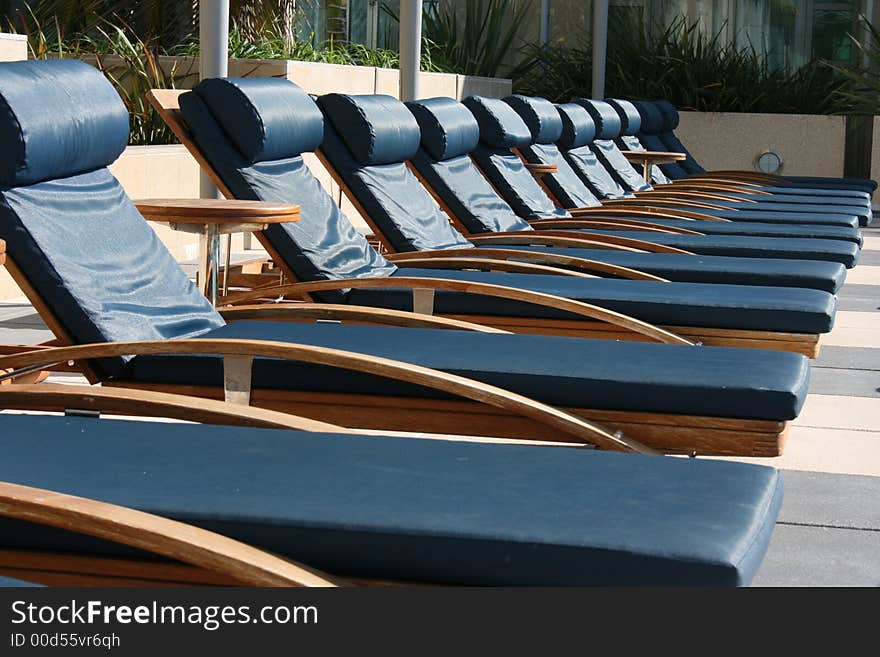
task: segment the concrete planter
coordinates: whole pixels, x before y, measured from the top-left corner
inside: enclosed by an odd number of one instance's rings
[[[25,60],[28,56],[27,39],[24,35],[0,33],[0,61],[14,61]]]
[[[676,132],[700,163],[708,169],[742,169],[754,171],[757,158],[762,153],[772,150],[782,155],[784,163],[779,173],[789,175],[843,176],[847,119],[843,116],[742,113],[680,112],[680,125]]]

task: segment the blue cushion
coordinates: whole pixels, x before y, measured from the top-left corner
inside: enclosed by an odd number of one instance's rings
[[[437,160],[421,148],[411,161],[421,176],[431,188],[433,192],[441,197],[445,206],[450,209],[457,221],[464,225],[468,233],[478,233],[532,230],[530,224],[516,215],[513,209],[500,196],[477,168],[469,156],[465,155],[441,161]]]
[[[528,127],[511,106],[500,99],[476,96],[470,96],[462,102],[471,112],[479,124],[481,140],[490,147],[504,149],[515,148],[530,143],[532,139],[531,132]]]
[[[586,278],[532,274],[419,269],[405,269],[405,261],[394,276],[436,277],[488,283],[529,290],[590,303],[658,325],[720,328],[808,334],[828,332],[832,328],[836,302],[833,295],[817,290],[788,288],[624,280],[605,278]],[[529,304],[475,295],[437,293],[436,309],[440,314],[509,316],[575,320],[578,316]],[[348,302],[361,305],[387,305],[382,299],[395,296],[409,308],[411,293],[368,292],[353,290]]]
[[[565,150],[573,149],[588,145],[594,140],[596,133],[595,124],[586,109],[575,103],[557,104],[557,108],[563,123],[563,129],[558,143],[561,148]]]
[[[664,118],[660,111],[652,101],[632,101],[633,106],[636,108],[640,115],[641,121],[641,132],[647,134],[658,134],[663,132]]]
[[[606,140],[612,140],[617,138],[621,133],[621,120],[614,108],[606,102],[584,98],[578,98],[573,101],[582,106],[586,109],[595,123],[597,139]]]
[[[192,90],[209,106],[216,121],[248,164],[292,157],[315,150],[321,143],[323,136],[323,117],[313,101],[301,88],[286,79],[272,78],[215,78],[202,81]]]
[[[301,207],[300,221],[269,226],[262,235],[298,280],[307,281],[340,278],[389,275],[397,268],[379,254],[356,229],[299,156],[251,164],[247,163],[214,118],[214,104],[193,93],[185,93],[180,96],[181,111],[194,141],[203,155],[237,199],[293,203]],[[345,290],[314,293],[316,300],[337,303],[344,301]],[[307,101],[318,111],[310,97]]]
[[[375,165],[402,162],[409,159],[419,147],[421,136],[418,124],[413,116],[400,101],[390,96],[380,95],[359,96],[335,93],[322,96],[318,101],[321,108],[332,124],[337,133],[357,161],[363,165]]]
[[[170,424],[157,431],[155,423],[69,418],[4,416],[0,425],[8,451],[16,455],[0,462],[0,479],[57,490],[130,507],[200,526],[335,574],[412,581],[480,585],[747,585],[766,551],[781,501],[781,477],[775,469],[743,464],[525,446],[317,434],[231,427]],[[0,527],[3,548],[127,555],[133,552],[100,540],[7,520]]]
[[[17,265],[59,321],[63,329],[74,343],[139,340],[158,340],[197,336],[225,322],[191,282],[149,225],[138,212],[118,182],[105,167],[88,173],[0,191],[0,230]],[[119,371],[123,359],[101,360],[101,370],[108,376]],[[33,95],[38,95],[41,88],[35,86]]]
[[[663,120],[663,124],[662,131],[673,131],[678,127],[680,118],[676,107],[669,100],[654,100],[654,105],[659,111]]]
[[[855,267],[859,256],[859,246],[851,241],[833,239],[765,237],[732,235],[681,235],[654,233],[648,234],[643,231],[611,231],[603,229],[591,229],[590,232],[612,234],[672,246],[700,254],[740,257],[777,258],[838,262],[849,268]]]
[[[0,63],[0,142],[4,151],[0,168],[0,186],[25,185],[93,170],[111,164],[127,146],[129,134],[128,114],[120,98],[111,84],[96,68],[77,60],[49,60]]]
[[[475,118],[462,104],[450,98],[439,97],[430,99],[414,101],[406,104],[418,123],[421,133],[421,145],[434,159],[441,161],[465,155],[475,148],[480,138],[479,127]]]
[[[375,228],[390,244],[393,251],[398,252],[443,248],[473,246],[470,242],[451,225],[448,218],[404,162],[391,163],[380,165],[364,165],[357,161],[332,125],[336,106],[327,106],[323,108],[330,119],[325,130],[325,139],[320,150],[351,192],[356,197],[366,216]],[[413,121],[412,116],[402,103],[393,99]]]
[[[417,364],[484,381],[552,405],[609,410],[622,410],[781,421],[796,418],[803,404],[809,383],[809,361],[803,356],[789,352],[711,347],[698,347],[520,334],[488,334],[443,330],[326,324],[239,321],[211,332],[207,337],[275,340],[356,351]],[[445,397],[418,386],[391,381],[371,375],[270,359],[256,359],[254,367],[255,388],[430,398]],[[211,356],[139,356],[132,360],[128,376],[134,381],[222,386],[222,359]]]
[[[574,208],[597,207],[601,204],[589,187],[584,183],[565,158],[554,143],[536,143],[522,148],[522,153],[529,163],[553,165],[557,168],[553,173],[544,174],[541,180],[561,207],[570,209]]]
[[[543,98],[520,95],[511,95],[503,100],[510,105],[525,122],[531,133],[533,142],[540,144],[553,144],[559,140],[563,129],[562,120],[553,103]]]
[[[641,130],[641,118],[638,110],[632,102],[621,99],[608,99],[607,103],[615,109],[621,122],[621,135],[637,135]]]

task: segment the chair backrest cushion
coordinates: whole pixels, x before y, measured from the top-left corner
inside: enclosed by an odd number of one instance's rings
[[[638,135],[641,131],[641,116],[638,110],[632,102],[620,99],[607,99],[608,104],[614,108],[621,120],[621,133],[617,140],[618,147],[626,151],[642,151],[647,150]],[[655,184],[669,184],[671,181],[658,165],[651,165],[651,181]],[[637,172],[641,171],[640,165],[634,162],[633,166]]]
[[[100,72],[86,64],[51,61],[31,61],[0,65],[0,97],[5,111],[0,114],[0,132],[32,153],[51,153],[54,148],[69,154],[76,143],[77,158],[34,159],[23,181],[0,187],[0,237],[6,240],[10,257],[74,343],[167,339],[199,336],[226,323],[191,282],[106,167],[128,139],[127,114],[112,86]],[[34,124],[30,114],[48,99],[57,99],[57,89],[64,89],[68,98],[64,107],[58,109],[51,129],[34,128],[25,134],[26,127]],[[125,358],[112,358],[94,364],[104,376],[114,376],[125,368]],[[12,149],[0,151],[0,161],[9,170],[9,160],[20,161],[21,150]],[[40,182],[30,183],[30,178],[39,169]]]
[[[449,219],[417,179],[405,162],[418,151],[420,138],[418,123],[402,102],[387,96],[349,96],[340,100],[340,93],[319,97],[317,102],[327,120],[322,152],[342,182],[356,199],[365,217],[383,237],[393,251],[401,252],[473,246],[470,242],[450,224]],[[357,157],[347,144],[354,143],[362,146],[369,141],[374,152],[384,154],[379,161],[388,160],[393,151],[399,160],[371,164],[363,156]],[[414,137],[401,137],[398,131],[387,125],[401,116],[400,123],[413,127]],[[375,130],[368,138],[356,135],[356,124],[369,131],[369,126],[384,125],[387,129]],[[346,141],[339,132],[344,130],[350,137]],[[410,127],[400,129],[409,136]],[[384,143],[385,138],[395,144],[390,146]],[[403,141],[407,142],[406,148],[400,147]]]
[[[663,119],[663,124],[660,133],[660,137],[670,151],[684,153],[688,158],[679,164],[687,173],[691,174],[704,173],[705,169],[699,164],[686,147],[678,138],[674,131],[679,125],[680,118],[677,108],[668,100],[654,101],[654,106],[658,109]]]
[[[417,122],[421,133],[421,146],[436,160],[441,161],[458,157],[467,154],[476,147],[480,137],[478,124],[472,113],[460,103],[450,98],[440,97],[405,103]]]
[[[321,125],[310,130],[312,134],[324,135],[323,116],[314,101],[299,86],[282,79],[242,79],[233,81],[235,92],[218,105],[218,94],[202,94],[204,82],[180,97],[181,111],[197,147],[234,196],[239,199],[294,203],[301,207],[300,221],[269,226],[262,234],[299,281],[309,281],[355,277],[391,275],[397,268],[378,253],[357,230],[306,164],[299,148],[306,140],[293,132],[282,133],[289,139],[287,145],[271,145],[275,151],[290,154],[279,159],[248,163],[218,119],[218,112],[234,113],[233,104],[250,104],[249,97],[252,89],[258,89],[258,99],[270,104],[270,97],[287,97],[286,101],[271,110],[273,120],[282,121],[286,118],[296,124],[297,114],[292,108],[301,107],[300,114],[318,118]],[[346,290],[316,293],[315,298],[324,302],[343,302]],[[261,122],[261,104],[253,103],[256,114],[240,113],[242,121]],[[274,95],[267,90],[274,86]]]

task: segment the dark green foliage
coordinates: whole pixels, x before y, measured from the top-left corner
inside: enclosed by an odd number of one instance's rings
[[[717,36],[707,36],[681,18],[661,30],[646,30],[640,20],[629,18],[610,23],[606,72],[606,96],[638,99],[666,98],[685,110],[711,111],[827,114],[848,112],[852,102],[844,95],[849,84],[846,77],[819,61],[814,61],[794,72],[771,68],[767,57],[750,48],[741,50],[725,45]],[[514,72],[516,91],[549,97],[557,101],[566,101],[575,96],[589,95],[591,87],[591,44],[586,43],[578,47],[532,48],[526,63]]]

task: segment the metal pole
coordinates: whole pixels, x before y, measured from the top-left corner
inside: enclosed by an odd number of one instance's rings
[[[545,46],[549,44],[550,36],[550,0],[541,0],[540,17],[540,33],[539,38],[541,46]]]
[[[215,77],[225,77],[228,73],[229,0],[200,0],[199,5],[200,68],[200,79]],[[203,171],[200,175],[200,197],[205,198],[215,198],[219,195],[217,188]]]
[[[608,20],[608,0],[593,0],[593,55],[592,76],[592,98],[600,100],[605,97],[605,79],[607,44]]]
[[[422,14],[422,0],[400,0],[400,31],[399,40],[400,58],[399,85],[400,99],[404,101],[419,99],[419,76],[421,52]]]

